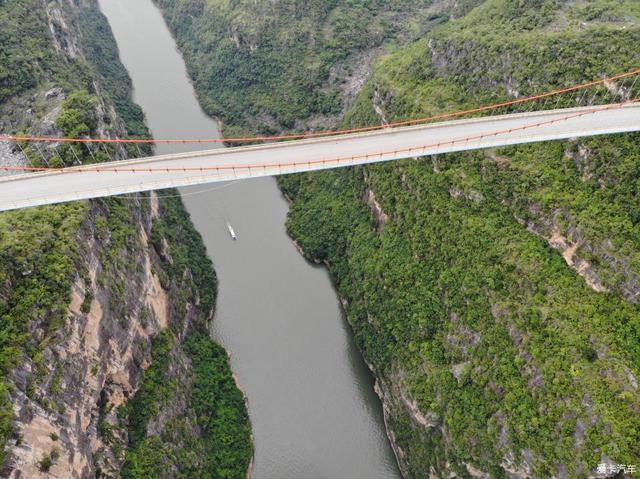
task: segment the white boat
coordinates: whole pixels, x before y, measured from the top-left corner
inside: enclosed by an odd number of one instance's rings
[[[237,236],[234,230],[230,224],[230,223],[227,222],[227,225],[230,235],[231,236],[233,240],[237,240]]]

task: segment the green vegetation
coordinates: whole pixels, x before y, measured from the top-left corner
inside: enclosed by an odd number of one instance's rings
[[[285,0],[276,2],[245,0],[230,2],[219,0],[155,0],[162,9],[183,53],[203,106],[208,113],[223,119],[227,137],[247,132],[272,133],[281,129],[300,128],[297,122],[313,115],[331,116],[341,113],[340,83],[329,81],[332,67],[356,51],[372,49],[391,39],[401,26],[422,20],[422,14],[431,4],[433,0],[330,0]]]
[[[496,478],[507,477],[507,467],[533,477],[584,477],[606,456],[619,463],[636,463],[640,457],[640,397],[636,386],[640,371],[640,309],[637,305],[640,250],[640,151],[638,134],[524,146],[281,178],[281,186],[293,200],[288,227],[309,258],[326,261],[339,292],[347,301],[347,311],[358,345],[384,382],[396,442],[404,453],[401,465],[407,477],[422,477],[431,469],[439,477],[469,477],[472,466]],[[316,113],[335,114],[340,102],[328,76],[332,65],[364,47],[387,43],[402,27],[423,38],[382,58],[344,120],[344,127],[380,123],[374,102],[390,121],[433,114],[539,92],[637,68],[640,12],[635,1],[471,0],[403,25],[396,30],[383,28],[375,40],[365,35],[367,19],[382,19],[392,8],[392,2],[367,3],[371,16],[350,24],[351,2],[330,2],[324,10],[298,2],[218,2],[158,0],[175,32],[206,110],[224,118],[227,136],[239,131],[259,133],[302,127]],[[553,237],[576,247],[571,259],[587,269],[572,268],[549,243]],[[375,218],[363,198],[370,190],[388,218]],[[336,21],[344,27],[338,51],[331,42]],[[408,412],[414,400],[419,412]],[[334,9],[346,14],[332,17]]]
[[[179,314],[188,314],[187,301],[197,304],[197,313],[194,320],[196,327],[205,330],[215,306],[217,292],[216,288],[217,282],[211,261],[207,255],[206,249],[199,233],[194,229],[189,216],[185,211],[181,199],[174,197],[169,197],[162,200],[163,210],[162,217],[155,219],[152,228],[151,241],[162,260],[164,275],[161,275],[161,281],[172,293],[171,303]],[[163,239],[168,240],[169,251],[165,251]],[[188,278],[184,276],[186,270],[189,274]]]
[[[53,449],[50,453],[41,459],[38,464],[39,468],[41,472],[48,473],[50,469],[55,463],[59,457],[59,452],[57,449]]]
[[[165,330],[154,339],[152,349],[152,365],[144,372],[144,379],[134,398],[126,404],[129,414],[129,447],[133,448],[145,438],[148,421],[159,413],[160,407],[173,400],[171,396],[177,392],[175,382],[167,381],[167,375],[171,358],[170,354],[175,345],[175,339],[171,333]]]
[[[349,303],[348,314],[359,346],[384,378],[392,383],[402,378],[409,395],[417,400],[421,411],[432,413],[448,432],[445,440],[433,432],[426,436],[402,413],[392,422],[399,446],[411,452],[408,477],[419,477],[429,465],[445,471],[444,461],[455,459],[455,471],[463,475],[462,462],[469,462],[502,478],[498,465],[507,451],[534,450],[537,476],[546,478],[555,473],[555,464],[564,463],[571,471],[598,461],[599,452],[633,461],[638,457],[637,418],[633,413],[639,404],[623,368],[639,371],[640,312],[618,297],[596,294],[545,244],[514,222],[512,212],[490,196],[490,189],[481,190],[486,199],[479,203],[450,197],[452,168],[435,175],[425,163],[408,163],[376,168],[366,173],[386,213],[395,219],[386,223],[380,236],[372,228],[370,215],[352,188],[362,181],[362,171],[353,171],[351,179],[338,172],[317,174],[306,178],[288,177],[282,181],[286,192],[295,198],[291,213],[290,231],[301,243],[310,257],[328,260],[334,281]],[[573,446],[578,421],[590,430],[579,448]],[[464,375],[456,380],[452,371],[456,365],[464,365]],[[508,439],[502,447],[496,447],[503,427]],[[589,428],[590,417],[598,422]]]
[[[151,240],[161,258],[162,268],[158,273],[170,297],[172,326],[153,340],[151,367],[146,371],[139,391],[123,410],[121,419],[128,421],[129,439],[124,477],[148,478],[180,472],[180,477],[245,477],[252,452],[250,425],[242,395],[235,385],[224,350],[207,337],[206,330],[215,306],[216,280],[211,262],[179,199],[159,201],[163,216],[154,220]],[[111,293],[110,313],[125,323],[130,319],[126,300],[132,293],[122,281],[113,281],[139,269],[140,248],[139,225],[147,206],[121,197],[86,203],[75,203],[0,214],[0,444],[5,445],[10,437],[21,440],[11,427],[13,418],[11,371],[30,357],[36,371],[27,379],[26,395],[46,408],[62,414],[69,405],[58,402],[65,364],[57,363],[48,391],[52,397],[42,397],[38,388],[46,379],[45,350],[64,335],[73,280],[87,276],[83,257],[86,245],[80,242],[82,228],[94,228],[103,266],[97,282]],[[6,131],[39,132],[41,119],[59,107],[54,123],[59,134],[73,138],[105,134],[142,137],[148,135],[141,109],[130,100],[131,86],[126,70],[117,60],[117,48],[104,18],[93,0],[79,6],[26,0],[0,3],[0,106]],[[19,145],[32,165],[62,166],[105,161],[140,152],[106,145],[60,144],[54,149],[27,143]],[[98,435],[113,447],[114,457],[121,457],[113,426],[107,421],[108,405],[104,394],[99,401]],[[64,28],[53,21],[56,39],[51,36],[45,9],[55,9],[66,19]],[[58,459],[59,451],[55,448],[37,463],[41,471],[47,473]],[[186,401],[185,410],[173,418],[171,397],[183,395]],[[147,434],[148,423],[168,420],[161,436]],[[71,42],[82,50],[82,56],[67,55],[53,46],[56,41],[64,50]],[[94,296],[89,290],[80,308],[87,315]],[[174,365],[188,378],[171,376]],[[140,322],[145,322],[149,312],[142,311]],[[93,365],[92,375],[98,375],[98,365]],[[182,345],[184,331],[191,331]],[[59,439],[55,433],[50,435],[52,442]],[[6,458],[2,450],[0,464]]]
[[[87,216],[87,205],[75,203],[42,208],[21,210],[0,215],[0,365],[2,378],[0,382],[0,442],[5,443],[12,433],[13,408],[9,396],[12,387],[7,380],[10,371],[19,364],[24,353],[30,355],[37,369],[43,361],[40,353],[49,343],[53,334],[64,324],[67,314],[71,283],[77,271],[81,266],[76,241],[76,232]],[[34,325],[38,326],[39,334],[32,334]]]
[[[383,59],[375,68],[375,75],[345,119],[348,125],[370,124],[378,118],[371,105],[375,89],[380,97],[387,99],[384,109],[388,119],[413,118],[506,99],[510,88],[524,96],[574,84],[590,79],[634,69],[640,60],[640,55],[632,47],[640,38],[640,27],[621,29],[618,23],[603,25],[598,23],[590,28],[556,30],[557,17],[550,19],[549,30],[519,31],[517,36],[511,35],[516,26],[504,22],[505,11],[499,2],[487,2],[462,19],[434,32],[429,39],[417,42],[409,48]],[[627,272],[640,271],[640,264],[636,257],[639,245],[637,196],[638,190],[637,134],[616,137],[587,139],[579,143],[560,143],[502,149],[491,156],[495,159],[508,159],[508,167],[496,169],[496,177],[491,179],[500,198],[512,205],[516,217],[529,220],[554,217],[561,234],[568,236],[572,224],[593,248],[607,241],[613,241],[616,256],[628,263]],[[608,265],[593,264],[606,284],[620,291],[626,288],[624,275],[616,275]],[[469,172],[461,171],[457,181],[464,191],[474,188],[474,179],[487,181],[480,164],[471,178],[462,179]],[[501,31],[487,26],[492,15],[499,15]],[[557,12],[572,18],[581,9],[579,4],[571,6],[568,12]],[[577,254],[590,261],[596,259],[582,249]],[[503,58],[521,58],[526,60],[503,64]],[[484,67],[479,72],[471,68],[475,61]],[[574,242],[580,242],[578,235],[574,235]]]
[[[186,353],[192,362],[193,372],[192,407],[202,430],[202,440],[206,447],[203,458],[204,465],[199,473],[193,477],[207,476],[225,478],[244,478],[253,452],[250,440],[251,431],[243,395],[238,389],[232,376],[226,351],[211,340],[206,332],[196,332],[188,337],[184,345]]]
[[[152,365],[145,373],[143,386],[129,404],[130,414],[129,445],[122,477],[126,479],[139,479],[151,477],[162,477],[177,470],[182,478],[244,478],[252,455],[249,419],[246,412],[244,400],[231,375],[226,352],[203,332],[196,332],[189,335],[183,345],[186,356],[191,363],[190,388],[185,391],[177,378],[167,381],[170,369],[180,368],[175,362],[179,356],[171,355],[171,348],[176,345],[172,333],[164,332],[153,342]],[[186,399],[187,406],[181,415],[169,419],[160,435],[146,435],[146,428],[149,418],[156,416],[162,408]]]
[[[161,280],[170,293],[170,302],[177,316],[191,314],[188,305],[196,304],[195,316],[190,319],[194,327],[179,348],[176,344],[175,332],[164,331],[153,342],[151,367],[145,372],[141,387],[126,407],[129,420],[129,443],[122,477],[129,479],[160,477],[176,470],[180,471],[180,477],[189,478],[213,477],[218,478],[244,478],[252,455],[251,430],[244,400],[233,379],[225,350],[209,338],[207,325],[215,304],[216,281],[211,262],[207,257],[201,237],[193,227],[178,198],[163,200],[163,215],[154,221],[151,240],[162,260],[163,273]],[[163,416],[163,410],[182,403],[183,407],[179,415],[169,418],[159,434],[147,434],[149,420]],[[177,372],[183,363],[188,363],[186,378]],[[170,245],[169,251],[164,250],[164,240]]]
[[[65,5],[47,5],[51,10],[62,9],[69,20],[76,23],[82,35],[82,49],[88,61],[81,57],[71,58],[55,50],[53,39],[47,23],[47,15],[43,4],[37,0],[17,0],[10,2],[0,2],[0,22],[3,26],[0,36],[0,110],[19,111],[18,104],[31,94],[60,85],[68,94],[78,90],[94,95],[97,86],[106,90],[106,96],[112,101],[120,119],[127,125],[127,130],[131,136],[144,136],[148,135],[140,107],[132,102],[130,96],[130,80],[124,66],[118,61],[114,61],[117,56],[117,47],[106,22],[95,3],[83,7],[81,20],[76,16],[78,12]],[[64,45],[68,32],[56,30],[57,41]]]
[[[140,106],[133,102],[131,96],[131,81],[125,68],[120,61],[116,60],[118,56],[118,48],[107,23],[98,8],[90,8],[83,11],[83,19],[78,25],[83,38],[83,46],[95,70],[95,74],[92,78],[99,78],[101,87],[105,90],[117,113],[118,117],[126,127],[128,136],[136,138],[146,138],[150,136],[145,124],[144,115]],[[146,145],[140,145],[144,153],[150,153],[150,147]],[[138,155],[137,151],[135,147],[128,153],[132,156]]]
[[[11,98],[36,87],[47,71],[57,70],[55,58],[49,35],[41,26],[46,25],[46,19],[44,11],[40,8],[34,8],[38,0],[18,0],[10,2],[0,2],[0,23],[3,27],[0,33],[0,103],[4,103]]]
[[[84,268],[80,255],[81,247],[78,243],[78,231],[89,218],[89,209],[85,203],[71,203],[62,205],[16,211],[0,214],[0,353],[0,443],[4,445],[13,433],[11,423],[14,412],[9,398],[13,388],[8,379],[11,370],[22,362],[24,353],[31,358],[36,369],[26,392],[35,395],[34,381],[41,379],[43,364],[42,351],[55,340],[67,318],[72,281]],[[91,66],[84,62],[75,63],[55,52],[42,4],[31,0],[19,0],[11,3],[0,2],[0,17],[2,24],[0,54],[0,108],[7,113],[7,118],[19,125],[23,121],[18,110],[9,105],[17,100],[24,101],[24,96],[59,83],[69,91],[56,125],[66,134],[75,135],[93,134],[97,126],[96,97],[83,88],[92,75]],[[51,158],[51,164],[73,164],[73,152],[65,145],[58,150],[58,155]],[[33,164],[42,164],[42,158],[30,145],[23,146]],[[56,459],[47,455],[40,464],[44,471],[48,469]],[[85,150],[77,153],[82,159],[90,154]],[[0,455],[0,463],[4,458],[4,450]],[[55,379],[52,384],[53,389],[57,388]]]
[[[284,190],[294,197],[289,228],[309,256],[327,260],[340,293],[349,301],[348,315],[360,347],[390,387],[391,400],[397,403],[392,423],[398,445],[408,454],[404,469],[409,477],[418,477],[432,465],[443,476],[448,467],[458,474],[467,475],[466,462],[496,477],[506,477],[502,465],[509,458],[520,469],[547,478],[564,468],[574,478],[595,467],[603,454],[618,461],[637,461],[640,399],[633,383],[640,373],[640,308],[626,301],[633,276],[639,274],[640,228],[638,221],[639,135],[623,136],[507,148],[496,151],[449,155],[438,158],[281,179]],[[574,22],[558,30],[562,18],[580,18],[585,4],[567,6],[568,11],[559,11],[555,2],[486,2],[463,18],[435,31],[426,39],[383,59],[346,120],[347,125],[370,124],[378,119],[372,105],[374,94],[386,100],[383,109],[388,120],[412,118],[508,98],[508,87],[526,95],[637,67],[638,18],[632,19],[632,29],[601,22],[579,30]],[[537,225],[544,235],[558,234],[579,245],[575,256],[587,262],[611,294],[595,293],[547,242],[523,228],[516,220]],[[408,414],[398,387],[443,428],[444,433],[417,427]],[[371,189],[389,218],[380,233],[361,199],[365,189]],[[583,162],[571,160],[579,151],[586,152]],[[638,10],[629,3],[628,13]]]

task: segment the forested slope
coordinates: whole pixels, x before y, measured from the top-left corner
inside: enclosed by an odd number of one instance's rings
[[[640,459],[640,396],[637,383],[640,372],[640,200],[640,136],[622,135],[418,159],[384,165],[281,178],[282,188],[293,200],[288,228],[309,258],[326,262],[342,297],[360,349],[376,371],[398,460],[406,477],[587,477],[602,463],[637,464]],[[638,2],[605,0],[571,2],[544,0],[399,3],[395,2],[238,2],[158,0],[177,38],[206,110],[223,118],[227,134],[311,128],[334,123],[345,107],[344,126],[356,126],[421,116],[545,91],[636,68],[640,63]],[[372,76],[362,85],[368,61],[385,50],[390,53],[374,64]],[[346,91],[361,90],[355,102]]]
[[[422,477],[426,469],[443,478],[452,472],[479,477],[585,477],[603,462],[634,464],[640,459],[639,434],[640,313],[639,309],[640,239],[639,209],[640,149],[638,134],[443,156],[359,169],[283,179],[282,184],[294,199],[289,227],[309,256],[327,260],[340,292],[349,301],[348,315],[362,349],[381,377],[401,466],[408,477]],[[381,111],[388,121],[430,114],[553,89],[638,67],[638,6],[632,2],[512,2],[491,0],[405,49],[381,60],[345,122],[351,126],[378,122]]]
[[[304,129],[329,125],[339,120],[344,105],[352,100],[368,74],[371,61],[380,54],[382,45],[413,38],[430,25],[442,21],[442,6],[431,0],[371,0],[359,1],[337,0],[280,0],[275,2],[246,0],[231,2],[220,0],[154,0],[162,9],[183,54],[203,107],[208,113],[222,119],[226,137],[259,132],[266,133],[295,128]]]
[[[124,463],[127,477],[207,476],[244,478],[251,456],[250,427],[242,394],[233,381],[225,351],[207,337],[207,324],[214,310],[216,277],[200,238],[179,201],[149,196],[138,198],[115,198],[16,211],[0,214],[0,439],[2,448],[0,477],[117,478]],[[0,3],[0,133],[28,132],[48,135],[137,137],[147,135],[143,114],[130,98],[131,87],[106,21],[94,0],[42,2],[38,0],[19,0]],[[72,164],[127,158],[128,152],[123,148],[77,145],[0,143],[3,164]],[[175,401],[170,403],[164,393],[175,393]]]

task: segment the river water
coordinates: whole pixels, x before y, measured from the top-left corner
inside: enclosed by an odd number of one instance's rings
[[[230,351],[232,367],[248,398],[255,445],[253,479],[383,479],[400,477],[385,433],[380,402],[373,392],[372,379],[355,346],[326,271],[305,261],[286,234],[285,225],[287,206],[273,178],[181,189],[185,204],[204,240],[219,278],[218,304],[211,334]],[[201,110],[188,77],[183,60],[159,11],[151,0],[98,0],[109,21],[119,47],[121,60],[128,70],[134,84],[134,99],[144,110],[148,124],[155,138],[211,138],[220,136],[218,125]],[[189,150],[189,145],[157,146],[158,154]],[[226,226],[229,221],[238,234],[237,242],[231,239]]]

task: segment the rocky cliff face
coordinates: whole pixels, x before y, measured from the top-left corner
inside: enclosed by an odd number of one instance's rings
[[[391,440],[404,477],[546,478],[606,477],[596,471],[640,458],[635,432],[639,410],[638,287],[638,135],[624,135],[449,155],[280,179],[292,201],[289,230],[308,256],[328,263],[359,345],[378,377],[376,390],[382,399]],[[593,78],[632,69],[639,53],[626,45],[637,44],[639,12],[633,3],[602,2],[603,11],[589,2],[511,2],[489,0],[474,3],[467,13],[409,46],[380,60],[346,118],[347,125],[360,126],[421,117],[581,83],[587,71]],[[607,94],[623,91],[628,86],[609,84]]]
[[[293,200],[289,230],[310,257],[328,264],[343,300],[359,346],[376,372],[395,451],[405,477],[592,477],[599,463],[636,463],[637,459],[639,344],[637,298],[638,263],[637,134],[608,139],[527,146],[484,153],[473,153],[283,178],[282,185]],[[341,105],[320,94],[309,107],[309,95],[325,80],[346,79],[341,102],[351,106],[344,123],[360,126],[433,114],[559,88],[610,73],[630,70],[638,63],[638,5],[634,1],[562,2],[539,0],[512,2],[501,0],[438,2],[456,21],[430,33],[428,28],[447,19],[442,15],[414,23],[426,37],[383,59],[374,67],[371,81],[361,84],[369,69],[366,64],[347,75],[352,53],[373,41],[362,37],[363,12],[339,15],[341,35],[334,46],[316,41],[284,11],[275,21],[254,13],[256,2],[238,2],[205,11],[203,1],[160,0],[208,111],[226,115],[227,132],[305,127],[305,123],[292,121],[319,111],[337,115]],[[242,35],[242,26],[254,27],[257,17],[269,19],[265,37],[300,38],[294,49]],[[246,108],[247,84],[264,86],[266,102]],[[281,2],[298,8],[296,18],[312,18],[306,2]],[[319,62],[303,65],[310,57],[304,43],[318,47]],[[273,65],[284,57],[285,65],[266,76],[264,65]],[[217,78],[216,64],[237,66]],[[273,3],[257,2],[271,15]]]
[[[54,334],[50,343],[41,352],[43,362],[38,366],[29,357],[11,374],[15,389],[11,396],[14,405],[16,437],[6,445],[10,453],[3,469],[3,476],[12,478],[29,477],[92,478],[98,469],[104,474],[116,474],[122,464],[127,441],[126,428],[118,414],[118,408],[133,396],[139,385],[142,371],[150,365],[151,342],[160,330],[171,325],[180,329],[188,328],[188,317],[176,317],[168,302],[167,292],[161,285],[157,272],[161,271],[160,260],[149,240],[152,220],[162,212],[155,197],[150,200],[151,207],[142,207],[139,200],[130,200],[126,206],[131,217],[131,236],[128,246],[112,251],[109,230],[97,227],[110,213],[108,204],[93,201],[88,215],[74,237],[80,246],[81,269],[85,274],[74,277],[66,321]],[[39,325],[32,324],[33,334],[39,334]],[[117,264],[107,260],[110,256],[117,258]],[[47,458],[51,458],[52,466],[46,468]]]
[[[146,418],[137,434],[157,438],[186,451],[206,432],[199,422],[218,412],[192,404],[191,389],[198,372],[192,364],[193,357],[220,382],[233,384],[224,349],[207,343],[206,322],[212,318],[216,292],[216,278],[199,237],[177,199],[168,200],[145,194],[135,197],[114,198],[7,213],[0,216],[0,314],[3,318],[0,351],[3,375],[0,384],[0,406],[4,444],[0,477],[13,479],[38,478],[82,479],[120,477],[130,439],[133,418],[128,405],[144,383],[145,372],[153,365],[153,343],[164,330],[172,339],[167,368],[159,380],[178,385],[173,400],[158,406]],[[12,4],[0,3],[0,18],[10,21],[5,28],[12,43],[30,62],[40,58],[40,67],[32,85],[18,90],[0,105],[0,133],[27,131],[37,135],[65,136],[74,127],[79,134],[103,137],[146,134],[141,113],[129,98],[129,80],[117,57],[117,52],[106,22],[94,0],[42,2],[38,0],[20,0]],[[1,143],[4,164],[69,164],[127,158],[125,147]],[[242,426],[243,449],[238,467],[244,476],[251,452],[247,414],[241,399],[224,411],[238,413],[237,427]],[[190,356],[183,349],[183,341],[196,330],[202,337]],[[164,433],[185,415],[190,419],[179,432]],[[210,441],[198,450],[204,455],[219,446]],[[225,395],[243,397],[235,387],[226,384]],[[19,19],[28,12],[29,25],[21,25]],[[213,347],[220,358],[205,355]],[[222,444],[217,451],[222,457],[227,451]],[[29,49],[38,41],[42,51]],[[179,472],[177,465],[166,477]]]

